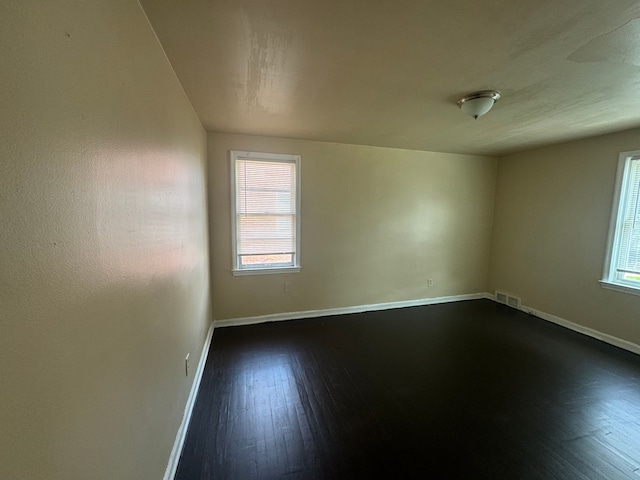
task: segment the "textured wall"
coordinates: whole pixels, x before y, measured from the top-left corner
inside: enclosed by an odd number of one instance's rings
[[[188,351],[197,362],[210,320],[207,242],[205,175],[206,136],[136,0],[94,0],[47,2],[26,0],[6,2],[0,8],[0,100],[0,292],[0,479],[161,479],[194,377],[184,377],[184,357]]]
[[[214,318],[223,319],[286,312],[352,306],[486,291],[490,239],[492,224],[497,160],[493,158],[260,137],[208,134],[209,161],[211,246]],[[231,273],[231,253],[229,167],[229,150],[241,150],[301,154],[302,195],[301,272],[296,274],[233,277]],[[291,282],[291,292],[284,292],[284,282]],[[434,278],[434,287],[427,287],[427,278]]]
[[[619,152],[640,149],[640,130],[631,130],[509,156],[500,159],[496,200],[496,210],[490,273],[490,290],[499,289],[521,297],[525,305],[640,345],[640,296],[602,289],[597,282],[602,276]]]

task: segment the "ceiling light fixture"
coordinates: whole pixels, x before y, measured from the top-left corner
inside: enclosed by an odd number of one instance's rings
[[[501,95],[499,92],[491,90],[483,90],[466,95],[458,100],[457,104],[463,112],[471,116],[475,119],[487,113],[493,107],[494,103],[500,99]]]

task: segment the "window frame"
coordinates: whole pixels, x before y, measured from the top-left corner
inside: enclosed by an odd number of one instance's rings
[[[640,150],[620,153],[618,162],[613,200],[603,275],[603,277],[600,283],[603,288],[636,295],[640,295],[640,281],[623,281],[617,278],[617,265],[621,240],[622,225],[624,221],[624,211],[629,197],[628,186],[628,177],[630,169],[631,161],[640,159]]]
[[[232,272],[234,276],[269,274],[294,273],[300,272],[301,268],[300,244],[301,236],[301,213],[300,209],[301,201],[301,154],[285,154],[231,150],[230,155],[231,216]],[[238,252],[238,236],[237,225],[236,164],[238,160],[244,160],[261,161],[269,163],[295,163],[295,242],[294,265],[263,266],[241,267]]]

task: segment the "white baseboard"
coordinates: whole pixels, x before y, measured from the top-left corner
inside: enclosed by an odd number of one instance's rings
[[[173,480],[175,475],[185,441],[188,428],[198,392],[211,342],[214,329],[214,323],[212,322],[208,331],[196,371],[181,423],[178,430],[163,479],[166,480]]]
[[[636,354],[640,355],[640,345],[631,342],[575,323],[557,316],[536,310],[534,315],[538,317],[577,332],[594,338]],[[527,307],[523,307],[521,309],[529,314]]]
[[[272,314],[260,316],[238,318],[217,320],[214,321],[216,328],[222,327],[248,325],[269,322],[321,317],[327,316],[358,313],[409,307],[430,305],[468,300],[487,299],[493,300],[493,296],[487,293],[476,293],[451,296],[402,301],[374,304],[345,307]]]
[[[570,321],[552,314],[546,313],[532,307],[522,305],[517,309],[524,312],[566,328],[581,334],[586,335],[609,344],[623,349],[636,354],[640,355],[640,345],[599,331]]]

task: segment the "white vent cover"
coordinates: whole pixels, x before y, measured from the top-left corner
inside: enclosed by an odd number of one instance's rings
[[[495,300],[500,303],[507,304],[508,295],[504,293],[496,291],[495,294]]]
[[[510,306],[517,309],[521,309],[521,298],[509,295],[503,292],[495,291],[495,300],[500,303]]]
[[[507,304],[512,307],[515,308],[519,309],[521,305],[521,299],[517,297],[508,296],[507,299]]]

